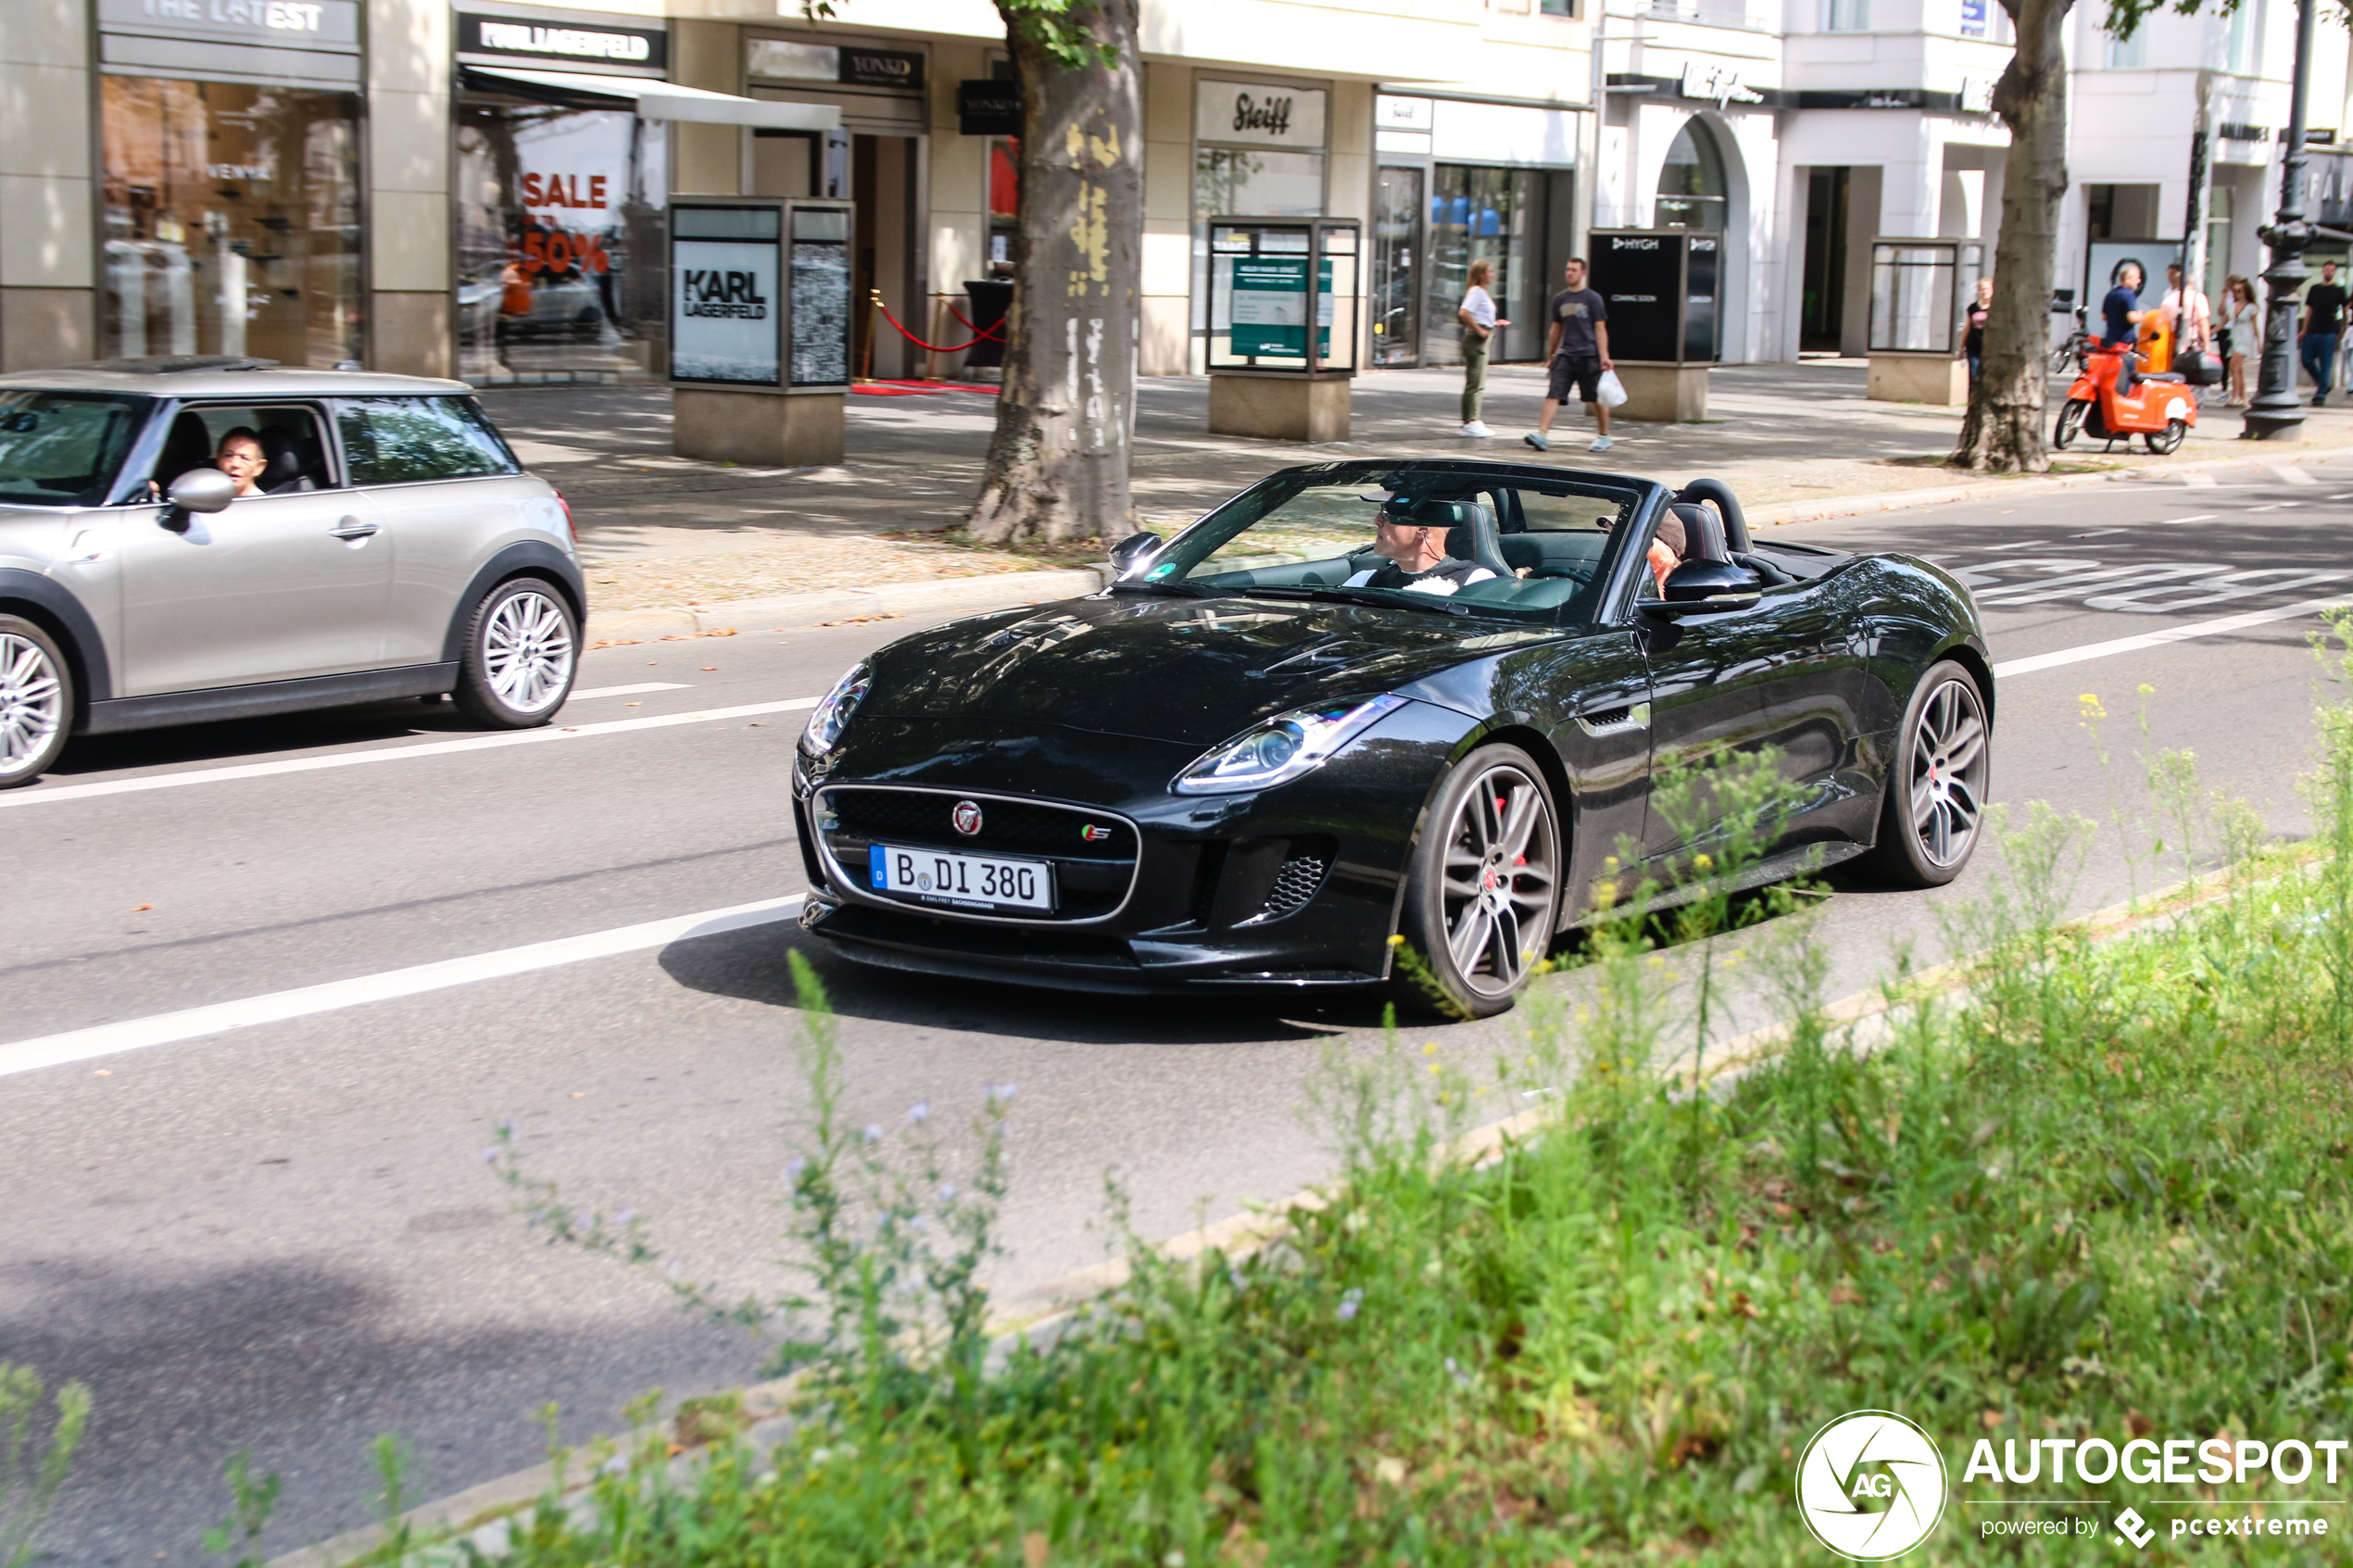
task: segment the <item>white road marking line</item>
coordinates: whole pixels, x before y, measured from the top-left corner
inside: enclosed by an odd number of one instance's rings
[[[2158,520],[2159,521],[2170,524],[2175,524],[2214,520],[2219,514],[2196,514],[2183,517]]]
[[[2217,487],[2218,482],[2213,476],[2206,474],[2189,474],[2182,477],[2182,482],[2185,486],[2201,488]]]
[[[1987,553],[2050,544],[2049,540],[2027,540],[1994,546],[1984,546]]]
[[[38,785],[0,795],[0,809],[152,790],[567,740],[812,709],[818,698],[800,698],[613,721],[576,726],[557,726],[423,744],[52,787]]]
[[[2326,499],[2333,501],[2353,498],[2353,492],[2332,494]]]
[[[637,695],[670,690],[686,689],[686,683],[648,682],[573,691],[567,700],[577,700]]]
[[[2303,503],[2296,501],[2284,501],[2247,508],[2251,512],[2262,512],[2299,506]]]
[[[2272,622],[2299,618],[2353,603],[2353,596],[2340,596],[2301,601],[2283,607],[2213,619],[2131,636],[2005,661],[1993,667],[1997,680],[2130,652],[2141,651],[2191,639],[2226,634]]]
[[[2312,485],[2321,483],[2302,468],[2292,464],[2282,463],[2271,465],[2271,471],[2284,481],[2291,484]]]
[[[795,895],[534,944],[0,1045],[0,1077],[254,1026],[412,996],[794,919],[805,897]]]

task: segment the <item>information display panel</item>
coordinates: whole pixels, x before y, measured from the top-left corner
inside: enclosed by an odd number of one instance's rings
[[[1214,369],[1354,374],[1361,308],[1356,220],[1220,219],[1212,221],[1209,366]],[[1308,327],[1311,320],[1315,327],[1311,353]]]
[[[775,392],[841,392],[851,381],[852,287],[849,248],[852,226],[850,203],[819,199],[687,198],[670,204],[671,381],[674,383]]]
[[[1640,363],[1711,364],[1720,358],[1721,312],[1719,307],[1721,235],[1712,231],[1680,229],[1593,232],[1591,286],[1604,296],[1613,358]]]

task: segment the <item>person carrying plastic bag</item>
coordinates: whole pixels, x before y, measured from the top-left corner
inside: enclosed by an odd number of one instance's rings
[[[1565,266],[1565,288],[1552,298],[1547,346],[1550,369],[1547,395],[1541,408],[1537,430],[1522,437],[1527,445],[1540,451],[1549,450],[1549,433],[1559,407],[1573,390],[1596,420],[1597,434],[1587,449],[1598,453],[1611,449],[1609,408],[1625,400],[1623,387],[1617,383],[1609,349],[1605,307],[1601,295],[1586,286],[1587,265],[1583,257],[1571,257]]]

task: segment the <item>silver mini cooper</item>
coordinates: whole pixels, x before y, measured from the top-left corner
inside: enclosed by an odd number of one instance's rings
[[[447,693],[473,722],[513,729],[547,723],[567,698],[574,676],[586,597],[568,508],[553,487],[525,472],[463,383],[383,374],[276,369],[267,361],[191,358],[121,360],[0,377],[0,788],[27,784],[53,764],[69,736]]]

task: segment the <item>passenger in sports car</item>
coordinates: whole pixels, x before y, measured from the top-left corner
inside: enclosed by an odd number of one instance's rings
[[[1687,537],[1683,522],[1670,512],[1661,519],[1647,555],[1647,561],[1663,594],[1666,578],[1680,565],[1687,546]]]
[[[1382,503],[1377,516],[1375,553],[1387,558],[1389,564],[1355,572],[1341,585],[1451,596],[1466,585],[1494,578],[1497,573],[1470,560],[1446,555],[1447,526],[1422,525],[1410,520],[1413,502],[1402,496]]]

